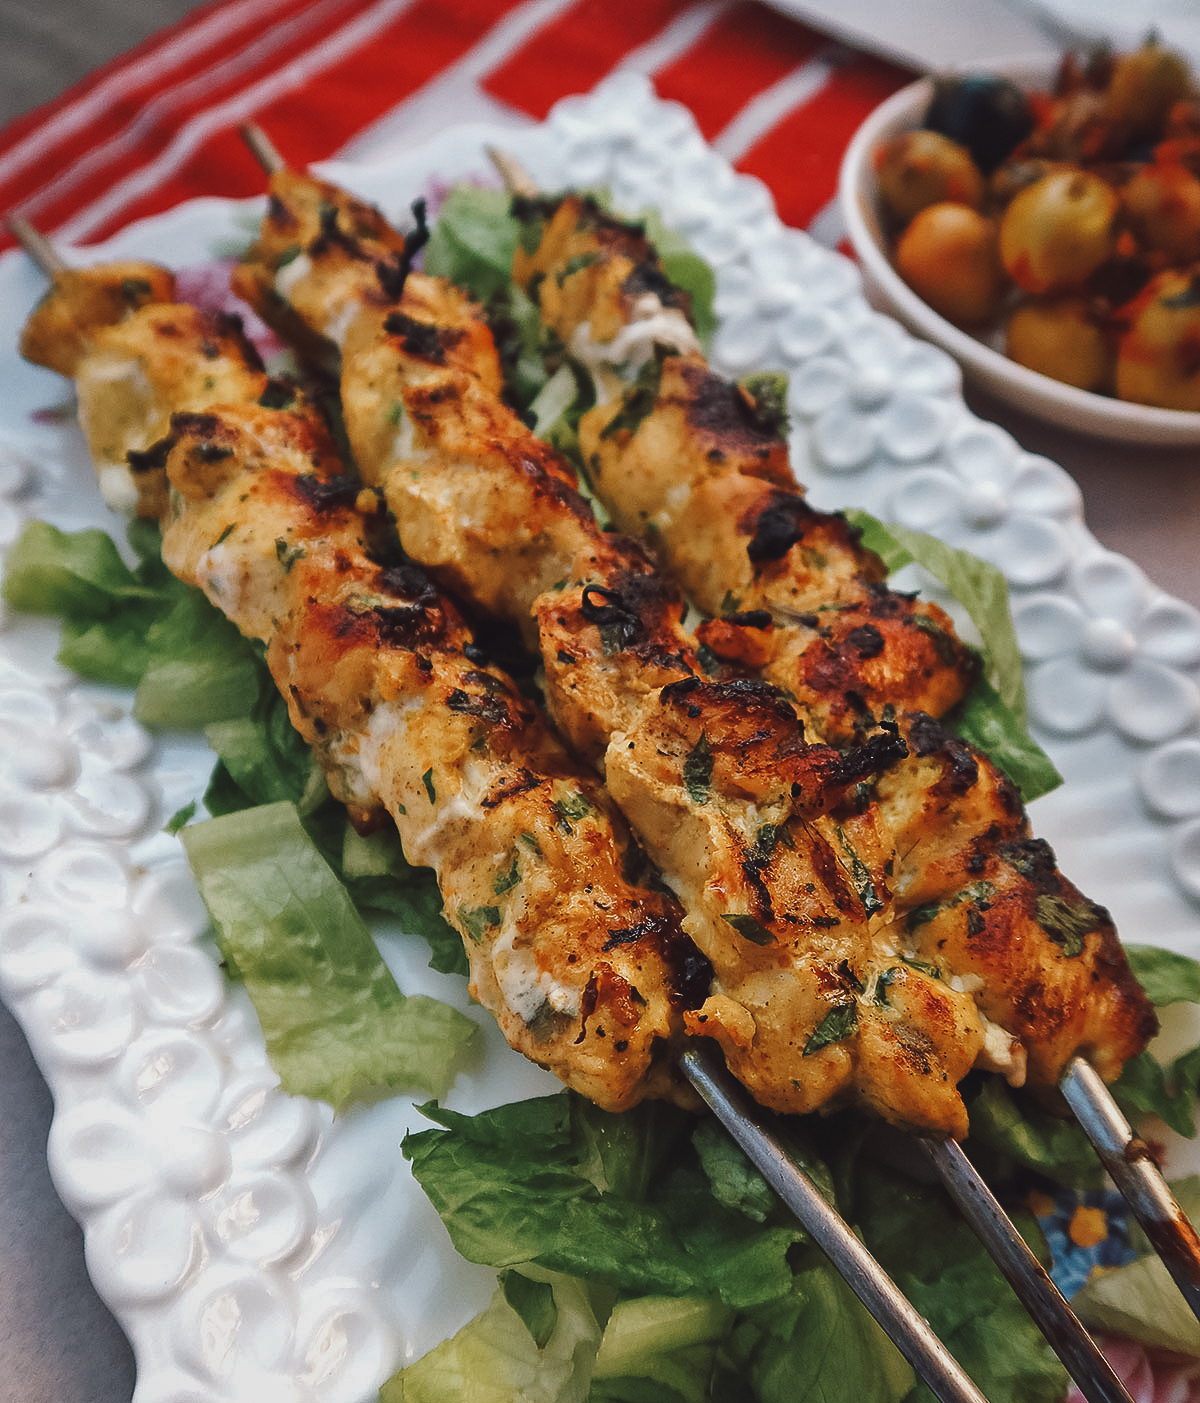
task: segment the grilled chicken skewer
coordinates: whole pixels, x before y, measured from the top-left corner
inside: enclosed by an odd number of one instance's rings
[[[417,325],[423,319],[392,313],[393,323],[389,329],[384,318],[384,337],[379,334],[379,316],[367,313],[351,323],[343,341],[343,397],[347,412],[348,427],[360,460],[371,465],[368,470],[388,490],[395,476],[405,476],[415,481],[430,474],[431,460],[444,455],[446,444],[439,441],[436,433],[430,433],[430,424],[436,422],[436,413],[430,414],[430,405],[452,401],[460,417],[464,399],[469,399],[469,386],[449,383],[449,378],[440,378],[433,367],[446,367],[452,347],[436,334],[436,324]],[[1019,1291],[1028,1302],[1040,1308],[1039,1319],[1055,1317],[1047,1329],[1057,1347],[1067,1342],[1066,1352],[1077,1374],[1088,1379],[1089,1394],[1093,1397],[1114,1397],[1122,1393],[1111,1374],[1038,1265],[1027,1253],[1023,1259],[1016,1258],[1010,1251],[1006,1274],[1019,1286]],[[272,234],[265,231],[252,255],[240,290],[253,299],[256,290],[260,293],[269,288],[274,293],[274,259],[271,248]],[[431,490],[401,488],[399,492],[389,494],[404,535],[408,522],[405,508],[412,501],[420,514],[423,507],[428,511],[428,498],[443,502],[452,490],[445,482],[445,474],[436,474],[438,484]],[[1153,1023],[1146,1005],[1127,970],[1114,1004],[1128,1003],[1140,1018],[1136,1018],[1128,1055],[1137,1049],[1137,1037],[1148,1035],[1147,1024]],[[302,305],[319,296],[319,290],[324,280],[311,259],[293,281],[289,277],[288,300]],[[386,430],[379,430],[380,397],[386,394],[396,409],[390,411],[387,420],[395,426],[407,413],[418,422],[407,442],[399,442],[398,435],[389,444]],[[571,666],[577,662],[577,653],[559,649],[553,654],[546,644],[554,636],[546,627],[546,606],[536,597],[530,610],[542,621],[541,642],[548,677],[553,675],[553,662],[565,654]],[[289,178],[293,194],[300,194],[299,207],[289,208],[286,222],[293,229],[305,227],[302,206],[312,200],[312,190],[306,191]],[[969,1182],[969,1166],[963,1158],[942,1160],[939,1167],[958,1182]],[[1112,947],[1116,944],[1110,928],[1100,943],[1109,947],[1101,952],[1092,951],[1097,964],[1109,963],[1120,973],[1120,957],[1111,960]],[[614,749],[618,757],[637,743],[627,738],[633,731],[622,732],[608,750],[608,772],[612,781]],[[428,392],[428,402],[421,402],[418,413],[413,414],[413,400],[406,395],[406,376]],[[638,823],[637,804],[640,798],[635,786],[633,792],[618,796],[645,837],[645,823]],[[677,869],[668,860],[663,867],[677,877],[677,885],[680,885],[690,910],[694,910],[695,892],[678,883]],[[1044,886],[1048,873],[1046,855],[1036,851],[1036,862],[1041,866],[1042,890],[1038,894],[1041,898],[1051,896]],[[1052,873],[1055,885],[1054,900],[1067,900],[1073,889],[1066,889],[1056,872]],[[310,331],[328,333],[332,329],[318,317],[305,318]],[[1003,796],[1010,816],[1021,814],[1011,787]],[[378,296],[366,287],[362,305],[367,308]],[[552,605],[560,625],[566,617],[561,605]],[[322,205],[328,208],[330,197],[337,193],[326,190],[321,196]],[[520,445],[520,435],[509,428],[509,443]],[[463,453],[464,444],[461,437],[452,444],[452,450]],[[274,201],[268,223],[273,223],[280,207]],[[614,603],[625,605],[626,613],[633,613],[617,591]],[[358,250],[358,262],[370,261],[361,245]],[[494,414],[486,426],[494,433],[497,425]],[[668,685],[662,696],[673,693],[679,684]],[[978,765],[966,787],[972,787],[978,775]],[[1028,868],[1034,855],[1028,852],[1022,853]],[[1004,1223],[1003,1215],[994,1210],[993,1217]],[[1012,1243],[1020,1244],[1009,1226]],[[1054,1018],[1043,1020],[1043,1032]],[[410,545],[420,555],[421,543]],[[509,578],[510,589],[516,587],[517,580]],[[329,339],[336,343],[339,327]],[[422,367],[411,362],[423,360],[428,363]],[[388,465],[379,469],[373,465],[382,461]],[[961,781],[962,757],[957,757]],[[928,676],[935,677],[935,669],[926,669]],[[737,1069],[746,1081],[744,1066]],[[555,567],[569,563],[559,558]],[[361,412],[356,431],[356,410]],[[660,756],[663,752],[661,744],[655,747]],[[318,263],[325,250],[318,250]],[[619,618],[610,618],[610,623],[617,623]],[[1111,1018],[1112,1006],[1105,1011]],[[1067,1033],[1078,1035],[1078,1028]],[[723,973],[718,962],[718,977]],[[1096,1026],[1103,1025],[1103,1015]],[[694,714],[703,710],[697,705]],[[1053,869],[1052,856],[1048,868]],[[541,524],[535,515],[532,520]],[[347,212],[354,219],[353,210]]]
[[[494,1014],[510,1044],[604,1107],[623,1110],[645,1096],[679,1097],[685,1090],[671,1057],[680,1040],[682,1004],[701,1001],[707,988],[704,964],[680,930],[681,912],[670,896],[631,877],[641,861],[601,784],[568,755],[532,705],[499,670],[487,663],[455,606],[409,564],[381,564],[385,524],[378,499],[343,469],[323,419],[293,386],[269,379],[233,321],[169,301],[172,280],[161,268],[112,266],[62,273],[25,328],[24,354],[76,379],[81,404],[105,409],[81,418],[103,478],[124,457],[128,481],[115,496],[154,516],[163,502],[163,556],[175,574],[200,588],[247,636],[259,640],[298,730],[314,749],[334,793],[363,827],[391,813],[410,861],[436,869],[449,921],[461,932],[470,963],[472,995]],[[114,382],[131,392],[114,407],[104,399]],[[139,290],[134,304],[123,290],[133,278]]]
[[[478,604],[538,630],[552,712],[574,747],[593,758],[603,751],[609,787],[683,898],[690,932],[714,962],[720,990],[686,1023],[691,1032],[717,1037],[736,1074],[765,1104],[784,1111],[808,1111],[834,1097],[859,1099],[896,1123],[962,1136],[967,1122],[954,1083],[970,1065],[998,1066],[1019,1082],[1028,1056],[1035,1079],[1052,1085],[1073,1053],[1087,1049],[1109,1077],[1144,1044],[1155,1023],[1105,917],[1059,876],[1047,848],[1028,839],[1018,796],[1004,778],[924,716],[908,723],[917,757],[886,768],[872,792],[816,816],[804,811],[806,775],[785,773],[784,756],[814,755],[790,704],[762,684],[704,682],[660,605],[669,589],[622,540],[600,532],[572,489],[570,469],[498,402],[475,354],[470,304],[430,278],[410,277],[399,305],[388,302],[377,215],[321,181],[284,171],[272,176],[272,197],[257,243],[235,275],[235,287],[270,321],[302,320],[326,357],[341,344],[345,420],[361,471],[385,491],[408,553]],[[1084,926],[1081,957],[1069,960],[1032,915],[1061,908]],[[1022,1011],[1021,1041],[988,1007],[1013,1023]],[[1040,958],[1033,975],[1021,966],[1033,950]]]
[[[977,1403],[978,1394],[953,1363],[925,1325],[909,1311],[901,1311],[897,1320],[894,1306],[881,1307],[875,1303],[872,1308],[883,1324],[901,1344],[908,1358],[932,1384],[938,1397],[947,1400],[955,1400],[964,1403],[968,1400]],[[193,429],[197,428],[204,436],[198,447],[193,443],[194,457],[198,457],[203,466],[201,470],[202,480],[206,475],[210,476],[213,454],[208,421],[211,416],[202,416],[204,422],[198,425],[192,424]],[[185,462],[184,471],[179,474],[178,445],[174,443],[167,454],[168,468],[174,483],[178,474],[178,491],[191,481]],[[282,557],[287,551],[281,553],[278,548],[280,540],[287,541],[287,524],[303,532],[303,512],[299,521],[285,524],[285,535],[275,538],[275,556],[282,564]],[[1112,1399],[1125,1398],[1118,1384],[1115,1391],[1100,1389],[1090,1393],[1090,1397]],[[344,560],[335,553],[336,568],[340,573],[345,571]],[[296,475],[296,482],[310,476],[305,465]],[[199,496],[203,497],[211,488],[211,482],[207,487],[202,485]],[[428,787],[429,771],[422,776],[423,783]],[[224,527],[219,535],[227,540],[229,535]],[[427,603],[427,592],[422,589],[420,598]],[[272,523],[267,523],[267,536],[271,533]],[[842,1234],[853,1245],[853,1238],[848,1234]],[[272,648],[278,660],[278,650],[273,643]],[[406,811],[402,801],[399,806],[401,813]],[[296,561],[293,556],[290,561],[294,569]],[[310,451],[307,459],[311,463],[313,456]],[[897,1294],[891,1287],[891,1298]],[[275,526],[284,524],[277,520]],[[492,694],[492,689],[488,689],[488,695]],[[335,766],[335,773],[341,772]],[[286,642],[282,647],[287,651]],[[261,557],[258,564],[261,569]],[[313,727],[319,732],[320,728]],[[390,605],[386,609],[395,607]],[[236,422],[234,428],[236,434]]]
[[[967,1120],[956,1085],[972,1065],[1012,1067],[1012,1037],[982,1020],[971,993],[904,959],[898,933],[881,920],[894,844],[860,800],[861,786],[903,753],[886,728],[846,754],[809,742],[792,706],[774,688],[757,683],[714,684],[703,679],[679,622],[682,604],[672,584],[652,572],[644,550],[598,530],[566,464],[498,401],[490,368],[476,355],[478,311],[446,285],[413,273],[399,303],[390,298],[395,245],[378,232],[379,216],[323,182],[283,170],[273,176],[268,212],[255,248],[235,273],[234,288],[277,326],[304,320],[307,343],[322,336],[321,359],[341,346],[346,426],[361,472],[385,492],[407,552],[478,606],[504,613],[540,643],[552,713],[572,745],[592,759],[604,755],[610,786],[631,775],[622,803],[637,829],[675,835],[659,852],[688,913],[685,927],[713,963],[719,988],[686,1023],[692,1033],[718,1037],[735,1073],[764,1104],[789,1112],[807,1112],[833,1100],[857,1100],[896,1123],[962,1136]],[[941,776],[936,759],[926,767],[931,785]]]

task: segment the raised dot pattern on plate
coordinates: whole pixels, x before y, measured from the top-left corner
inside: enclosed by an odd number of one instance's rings
[[[337,1235],[337,1221],[323,1220],[308,1178],[329,1130],[328,1110],[282,1093],[262,1056],[261,1039],[244,1010],[230,1004],[213,952],[204,946],[207,920],[177,841],[165,837],[154,741],[123,708],[89,694],[54,665],[21,657],[21,622],[11,616],[0,643],[0,990],[21,1023],[56,1097],[48,1154],[55,1188],[84,1227],[88,1273],[138,1348],[138,1399],[249,1399],[248,1379],[268,1395],[354,1403],[391,1370],[398,1332],[374,1301],[378,1289],[326,1272],[320,1251]],[[0,494],[16,514],[38,471],[25,457],[0,451]],[[180,1300],[202,1299],[205,1325],[220,1347],[200,1349],[181,1330]],[[331,1316],[313,1307],[335,1292],[338,1320],[356,1355],[330,1348]],[[244,1285],[229,1287],[233,1268]]]
[[[132,1338],[140,1367],[136,1403],[235,1403],[267,1397],[314,1403],[367,1401],[400,1356],[413,1357],[488,1298],[488,1275],[452,1258],[396,1155],[399,1128],[386,1106],[333,1124],[327,1109],[280,1093],[245,999],[225,988],[204,938],[205,922],[176,842],[160,832],[180,780],[130,717],[76,689],[58,669],[9,647],[15,624],[0,642],[0,992],[19,1017],[57,1098],[49,1160],[63,1199],[85,1225],[90,1271]],[[713,360],[725,374],[774,365],[789,372],[793,459],[817,506],[858,505],[977,552],[1008,575],[1028,674],[1031,717],[1062,767],[1086,781],[1072,790],[1095,824],[1130,833],[1172,883],[1155,906],[1166,926],[1132,935],[1182,945],[1200,902],[1200,619],[1156,590],[1127,562],[1103,553],[1083,526],[1079,493],[1066,474],[964,409],[956,365],[866,306],[853,265],[778,223],[764,188],[714,155],[682,108],[657,102],[643,80],[625,74],[555,109],[545,127],[510,137],[547,185],[606,183],[628,211],[653,205],[715,265],[720,323]],[[53,483],[82,483],[59,430],[19,423],[20,449],[0,443],[0,547],[14,539],[23,516],[53,508]],[[361,175],[369,195],[399,212],[426,181],[487,172],[478,133],[449,134]],[[200,225],[227,239],[243,211],[207,201],[141,226],[113,254],[176,257]],[[504,1067],[479,1079],[481,1104],[503,1099]],[[1088,788],[1098,766],[1118,788]]]

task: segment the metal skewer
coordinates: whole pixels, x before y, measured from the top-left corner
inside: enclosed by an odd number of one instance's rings
[[[1130,1395],[1066,1301],[957,1142],[923,1138],[918,1139],[945,1187],[1056,1354],[1089,1401],[1101,1399],[1121,1403]]]
[[[1059,1086],[1105,1167],[1193,1311],[1200,1320],[1200,1237],[1169,1189],[1145,1142],[1134,1132],[1094,1068],[1081,1057],[1073,1058]]]
[[[858,1238],[766,1127],[762,1112],[727,1071],[715,1050],[692,1044],[680,1057],[682,1070],[706,1103],[823,1251],[868,1310],[941,1403],[987,1403],[984,1396],[928,1325]],[[1114,1398],[1129,1399],[1123,1391]]]

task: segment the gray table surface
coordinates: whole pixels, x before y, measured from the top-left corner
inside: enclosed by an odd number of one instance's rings
[[[120,1330],[87,1281],[80,1231],[55,1196],[46,1167],[46,1142],[53,1103],[17,1025],[0,1006],[0,1304],[0,1403],[130,1403],[135,1375],[132,1353]],[[975,413],[1003,424],[1027,448],[1061,462],[1080,482],[1092,530],[1105,544],[1135,559],[1159,585],[1200,608],[1200,451],[1136,449],[1087,440],[1006,409],[980,394],[968,397]],[[9,0],[0,0],[0,124],[48,99],[98,65],[196,7],[192,0]]]

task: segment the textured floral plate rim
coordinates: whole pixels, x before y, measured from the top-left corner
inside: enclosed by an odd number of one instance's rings
[[[889,259],[880,221],[877,184],[872,163],[873,154],[888,138],[916,127],[932,98],[932,79],[925,78],[901,90],[875,109],[855,133],[844,155],[839,182],[839,199],[848,234],[873,299],[915,333],[939,345],[962,364],[969,378],[1010,404],[1061,426],[1117,441],[1152,444],[1200,444],[1200,414],[1124,402],[1061,383],[1013,362],[986,342],[941,317],[902,280]],[[1049,86],[1054,72],[1047,64],[972,63],[972,71],[1001,73],[1026,88]]]
[[[399,1137],[418,1119],[406,1097],[356,1111],[334,1124],[327,1109],[279,1093],[249,1007],[222,983],[204,937],[204,919],[176,840],[161,832],[165,818],[203,789],[205,748],[189,738],[150,739],[126,715],[128,700],[77,685],[51,662],[48,630],[8,616],[0,645],[0,994],[21,1023],[56,1099],[49,1158],[57,1190],[84,1227],[89,1273],[132,1341],[139,1366],[135,1403],[221,1403],[270,1397],[297,1403],[354,1403],[484,1304],[493,1276],[458,1260],[398,1155]],[[503,138],[546,185],[608,183],[621,208],[657,206],[717,268],[719,325],[713,360],[727,374],[773,364],[789,370],[794,462],[818,506],[855,505],[937,534],[999,563],[1011,579],[1035,725],[1069,782],[1035,806],[1034,823],[1084,890],[1111,907],[1127,937],[1194,952],[1200,870],[1200,615],[1152,586],[1130,561],[1102,550],[1084,527],[1078,491],[1064,472],[966,411],[954,362],[865,305],[853,265],[778,224],[767,191],[711,153],[684,109],[658,102],[642,79],[622,76],[555,109],[545,124]],[[117,525],[99,504],[77,429],[32,413],[65,398],[62,382],[19,361],[15,336],[42,283],[22,257],[0,259],[0,546],[11,543],[25,518],[43,515],[63,526]],[[414,196],[458,177],[487,177],[484,128],[461,128],[391,162],[325,169],[397,215]],[[135,227],[87,257],[141,254],[188,266],[245,237],[253,206],[202,200]],[[479,1010],[487,1052],[458,1082],[448,1102],[467,1112],[557,1085],[507,1049]],[[380,943],[403,988],[466,1004],[464,987],[427,969],[420,942],[383,929]]]

